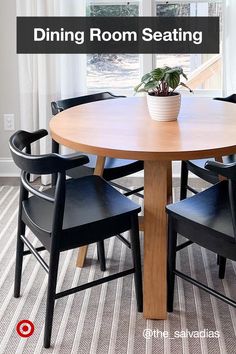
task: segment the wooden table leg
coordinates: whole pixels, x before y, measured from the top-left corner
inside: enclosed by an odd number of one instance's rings
[[[86,257],[88,249],[88,246],[87,245],[85,246],[80,247],[78,253],[76,263],[76,267],[78,267],[82,268],[84,265],[84,264]]]
[[[171,188],[170,167],[170,163],[165,161],[145,161],[144,166],[144,245],[144,317],[150,319],[166,319],[167,315],[166,302],[167,292],[166,275],[167,249],[167,218],[165,208]]]
[[[84,264],[86,257],[88,248],[87,244],[86,246],[80,247],[78,253],[76,264],[76,268],[77,267],[83,268]],[[99,156],[97,156],[96,166],[95,168],[94,175],[102,176],[103,174],[105,162],[105,157]]]

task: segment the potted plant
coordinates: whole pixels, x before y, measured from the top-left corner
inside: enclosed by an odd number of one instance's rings
[[[157,68],[146,74],[141,78],[141,83],[133,89],[137,92],[147,92],[147,102],[149,110],[150,115],[152,119],[160,121],[172,121],[177,119],[179,113],[181,101],[180,93],[176,92],[175,91],[178,86],[182,86],[186,88],[191,92],[192,91],[185,83],[181,82],[181,76],[188,80],[186,75],[181,67],[168,67],[166,66],[162,68]]]

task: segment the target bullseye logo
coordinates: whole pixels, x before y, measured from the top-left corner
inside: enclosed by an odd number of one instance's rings
[[[16,332],[17,330],[18,335],[24,338],[30,337],[33,334],[34,330],[34,325],[31,321],[27,320],[22,320],[17,324],[16,328]]]

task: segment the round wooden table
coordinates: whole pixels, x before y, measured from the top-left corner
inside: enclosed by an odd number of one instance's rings
[[[156,122],[151,119],[147,109],[146,98],[136,97],[101,101],[74,107],[60,113],[51,119],[50,126],[52,138],[59,143],[76,150],[94,154],[100,156],[100,167],[103,163],[105,156],[131,159],[144,160],[144,248],[144,317],[152,319],[166,319],[166,267],[167,245],[167,220],[164,206],[171,200],[171,161],[222,156],[236,152],[236,105],[207,98],[182,97],[181,111],[178,120],[173,122]]]

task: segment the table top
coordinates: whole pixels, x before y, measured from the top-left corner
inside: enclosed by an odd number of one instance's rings
[[[236,152],[236,104],[228,103],[207,98],[193,97],[182,97],[181,110],[177,121],[167,122],[158,122],[151,119],[147,108],[146,97],[137,97],[114,99],[95,102],[74,107],[64,111],[53,117],[50,122],[50,127],[52,138],[59,143],[75,150],[98,155],[121,158],[145,160],[178,160],[200,158],[205,158],[213,156],[223,156]]]

